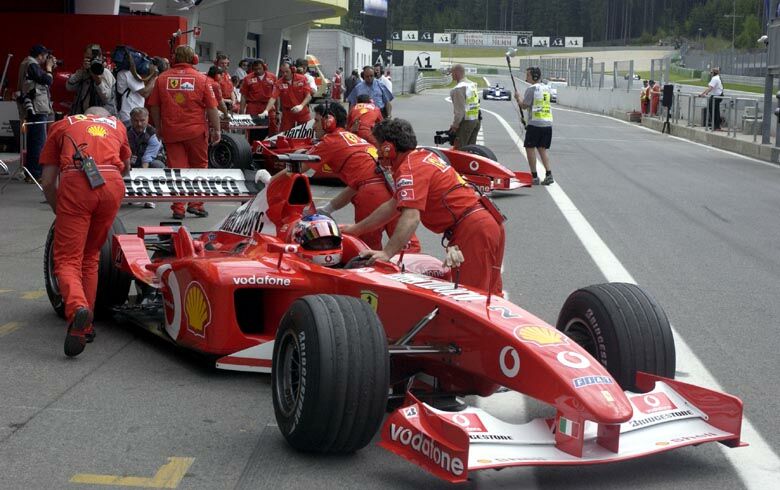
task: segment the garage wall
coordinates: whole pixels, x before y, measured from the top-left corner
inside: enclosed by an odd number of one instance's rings
[[[349,33],[340,30],[320,29],[314,29],[309,31],[308,53],[317,56],[322,66],[322,70],[329,79],[339,66],[344,66],[345,62],[343,59],[344,47],[350,48],[352,43],[352,37]]]
[[[372,44],[370,40],[364,38],[356,37],[354,38],[353,61],[353,69],[361,70],[363,66],[369,65],[373,65],[372,54]]]

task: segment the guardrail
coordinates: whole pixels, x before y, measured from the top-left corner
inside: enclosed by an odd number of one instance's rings
[[[727,129],[727,135],[735,139],[739,130],[738,125],[741,121],[742,132],[746,134],[752,134],[753,142],[757,142],[757,136],[763,122],[763,116],[760,109],[764,102],[758,98],[748,98],[732,96],[716,96],[711,98],[721,100],[720,107],[721,119],[725,121]],[[713,131],[714,123],[714,110],[710,110],[709,97],[701,97],[697,94],[676,92],[672,119],[677,125],[684,118],[686,127],[695,127],[697,119],[697,110],[702,111],[701,124],[707,131]],[[745,124],[750,124],[750,133],[745,133]],[[702,120],[706,115],[706,120]]]
[[[435,86],[449,85],[452,81],[452,78],[450,74],[446,74],[438,77],[426,77],[421,74],[419,74],[415,82],[414,93],[420,94],[425,90],[429,89]]]

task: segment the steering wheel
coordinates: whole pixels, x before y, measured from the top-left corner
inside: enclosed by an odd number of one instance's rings
[[[358,255],[349,260],[343,267],[345,269],[352,269],[361,268],[365,266],[370,259],[370,257],[362,257]]]

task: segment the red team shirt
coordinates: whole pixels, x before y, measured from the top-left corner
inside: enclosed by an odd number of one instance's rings
[[[398,209],[408,208],[417,209],[421,212],[420,219],[424,226],[435,233],[442,233],[452,226],[467,210],[478,204],[478,197],[473,188],[461,185],[466,183],[454,169],[435,154],[427,150],[420,149],[402,153],[393,165],[393,176],[396,188],[395,197]]]
[[[243,97],[245,97],[247,102],[247,113],[252,114],[258,114],[264,111],[270,98],[274,96],[275,85],[278,79],[271,73],[266,71],[262,78],[253,73],[246,76],[243,80],[240,91]]]
[[[293,107],[302,103],[307,94],[311,94],[311,89],[305,76],[294,72],[291,82],[282,77],[276,81],[274,92],[274,98],[280,100],[283,109],[288,110]],[[308,107],[304,107],[298,115],[310,112]]]
[[[350,111],[347,126],[352,131],[355,121],[359,121],[356,134],[375,145],[376,143],[371,131],[376,124],[383,119],[380,109],[374,103],[357,103]]]
[[[376,148],[360,137],[339,127],[334,133],[325,134],[320,142],[309,150],[308,154],[321,156],[320,171],[326,174],[330,173],[341,179],[347,186],[356,190],[363,184],[373,179],[383,184],[383,177],[376,173],[376,164],[374,158],[376,154]]]
[[[206,109],[217,107],[217,100],[207,77],[196,70],[190,64],[179,63],[161,74],[157,79],[153,90],[148,100],[149,106],[159,106],[161,115],[161,127],[157,128],[161,138],[167,143],[186,141],[206,134],[207,124],[204,114]]]
[[[231,100],[232,91],[234,87],[232,82],[231,77],[228,72],[224,72],[218,76],[217,81],[221,89],[222,95],[225,100]]]
[[[103,117],[91,115],[73,115],[65,118],[51,125],[47,139],[40,156],[41,165],[59,165],[61,170],[76,168],[73,159],[75,149],[71,141],[68,137],[72,138],[76,145],[87,144],[81,152],[87,156],[91,156],[98,165],[102,166],[111,165],[116,166],[120,172],[124,170],[124,164],[131,156],[131,152],[128,142],[125,126],[114,117]]]

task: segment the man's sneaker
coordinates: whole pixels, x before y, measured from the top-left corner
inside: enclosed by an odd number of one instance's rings
[[[198,217],[206,217],[208,216],[208,212],[203,208],[198,208],[190,206],[191,207],[187,207],[186,211],[189,213],[196,215]]]
[[[156,208],[156,204],[153,202],[148,202],[144,203],[144,208],[150,209],[154,209]]]
[[[86,334],[91,324],[91,319],[92,315],[89,309],[84,306],[76,310],[72,323],[68,327],[64,347],[64,353],[69,357],[74,357],[83,352],[86,342]]]
[[[540,185],[540,181],[538,177],[533,177],[532,181],[532,185]]]
[[[542,182],[542,185],[549,185],[553,183],[554,183],[554,181],[553,176],[548,174]]]
[[[92,343],[96,337],[96,332],[93,325],[90,325],[85,331],[85,339],[86,343]]]
[[[175,220],[181,220],[185,219],[185,214],[182,212],[173,212],[172,217]]]

